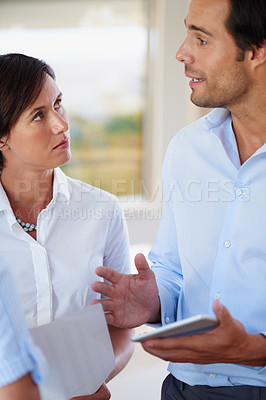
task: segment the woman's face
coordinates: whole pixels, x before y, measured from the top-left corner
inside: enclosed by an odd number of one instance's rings
[[[2,149],[5,160],[5,168],[20,168],[24,170],[45,170],[54,168],[64,164],[70,159],[70,146],[69,123],[67,114],[61,103],[62,99],[62,94],[58,88],[55,81],[48,75],[47,75],[39,96],[33,104],[23,112],[16,123],[11,130],[6,146]]]

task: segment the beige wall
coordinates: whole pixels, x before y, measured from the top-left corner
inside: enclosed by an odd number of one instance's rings
[[[146,166],[146,175],[147,185],[151,194],[156,193],[157,189],[161,183],[161,169],[165,153],[168,145],[171,139],[178,130],[200,117],[202,111],[190,102],[190,89],[188,84],[188,80],[184,75],[184,68],[182,64],[176,61],[176,53],[185,38],[186,32],[184,21],[187,13],[189,2],[188,0],[155,0],[154,29],[152,41],[152,62],[153,68],[151,72],[152,76],[150,83],[151,104],[150,105],[151,119],[147,128],[148,131],[147,142],[145,143],[146,151],[152,155],[148,166]],[[146,207],[149,211],[149,218],[145,218],[145,211],[143,220],[133,219],[128,220],[130,238],[131,244],[142,243],[153,243],[155,239],[159,224],[158,214],[157,209],[161,207],[161,194],[151,202],[143,202],[140,204],[132,203],[132,207],[136,206],[143,209]],[[154,218],[151,218],[152,213],[151,208],[155,209]],[[130,207],[127,203],[123,207]]]

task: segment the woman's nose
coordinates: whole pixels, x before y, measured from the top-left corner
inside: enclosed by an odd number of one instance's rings
[[[57,134],[56,135],[63,132],[67,132],[69,130],[69,126],[68,119],[62,116],[57,113],[54,118],[53,122],[52,129],[53,134]]]

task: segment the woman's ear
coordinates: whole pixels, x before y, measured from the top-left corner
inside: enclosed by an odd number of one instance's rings
[[[8,139],[9,138],[3,137],[0,140],[0,151],[3,151],[1,152],[8,150],[9,150]]]

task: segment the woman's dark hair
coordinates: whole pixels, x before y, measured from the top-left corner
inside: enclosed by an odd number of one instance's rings
[[[237,45],[242,51],[252,49],[253,46],[261,47],[266,39],[266,0],[231,0],[231,12],[227,21],[226,25],[229,32],[234,38]]]
[[[55,80],[55,75],[53,69],[43,61],[38,59],[21,54],[7,54],[3,55],[0,55],[0,139],[5,137],[5,141],[7,140],[11,130],[23,112],[36,101],[42,89],[46,75],[47,73]],[[0,150],[0,172],[3,168],[4,159],[1,151]]]

